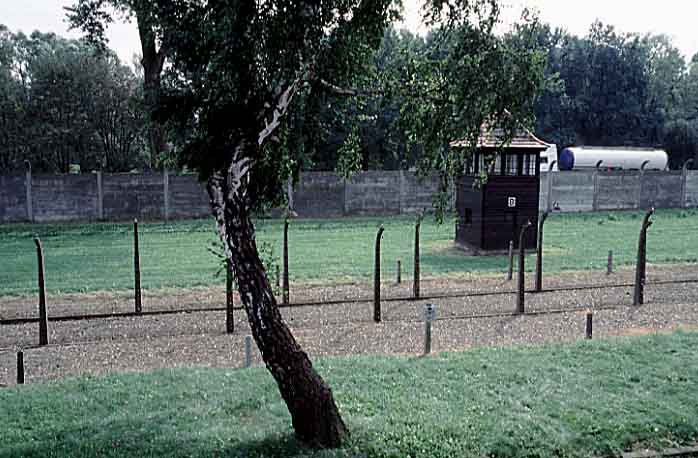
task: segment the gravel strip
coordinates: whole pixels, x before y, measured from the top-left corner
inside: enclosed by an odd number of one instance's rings
[[[224,333],[224,312],[177,313],[179,314],[50,323],[50,347],[29,348],[37,343],[38,325],[30,324],[0,327],[0,386],[15,383],[16,349],[24,347],[27,383],[52,380],[68,376],[179,367],[239,367],[243,359],[243,339],[250,331],[242,312],[236,314],[236,331],[232,336]],[[585,310],[591,306],[594,310],[594,337],[641,334],[685,327],[691,329],[698,327],[698,286],[694,283],[664,285],[648,285],[646,292],[646,306],[631,307],[631,288],[612,288],[587,291],[569,291],[526,295],[526,310],[533,312],[570,309],[563,313],[517,316],[472,317],[473,315],[510,314],[515,308],[515,294],[444,299],[436,301],[439,319],[434,325],[434,351],[456,351],[478,346],[503,346],[580,340],[584,336]],[[423,326],[421,310],[425,301],[383,302],[383,324],[372,323],[372,303],[347,303],[314,307],[285,308],[282,312],[302,346],[313,356],[359,354],[419,354],[423,344]],[[447,291],[462,286],[462,281],[442,282]],[[563,285],[580,280],[576,275],[567,282],[562,274],[555,279]]]
[[[246,332],[242,330],[232,335],[208,334],[172,337],[143,338],[136,340],[107,341],[30,349],[25,352],[26,383],[42,382],[78,375],[97,375],[115,372],[137,372],[163,368],[190,367],[241,367],[243,359],[243,340]],[[583,339],[585,316],[578,311],[559,314],[481,318],[441,319],[434,323],[434,352],[458,351],[481,346],[514,346],[538,344],[545,342],[569,342]],[[314,328],[292,326],[295,336],[312,357],[332,355],[365,354],[403,354],[419,356],[423,345],[423,323],[416,321],[389,321],[379,324],[360,322]],[[679,328],[698,329],[698,304],[657,304],[640,307],[623,307],[617,310],[599,310],[594,315],[594,336],[599,338],[621,335],[636,335]],[[0,355],[0,384],[11,385],[15,382],[15,353],[3,351]],[[254,362],[260,364],[259,354],[254,354]]]

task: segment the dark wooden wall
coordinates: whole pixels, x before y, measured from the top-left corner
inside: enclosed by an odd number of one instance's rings
[[[462,244],[477,248],[482,248],[483,220],[483,215],[482,211],[483,197],[481,189],[473,189],[474,177],[466,176],[457,181],[456,204],[458,211],[458,220],[456,224],[456,242]],[[465,209],[471,209],[470,221],[466,220]]]
[[[481,249],[490,250],[507,249],[510,240],[514,240],[515,247],[518,247],[519,232],[523,224],[530,220],[533,225],[528,231],[524,240],[526,249],[532,249],[536,246],[539,197],[539,178],[534,176],[490,176],[488,182],[483,189],[484,195],[483,206],[485,235]],[[516,198],[516,206],[512,208],[507,207],[510,196]]]

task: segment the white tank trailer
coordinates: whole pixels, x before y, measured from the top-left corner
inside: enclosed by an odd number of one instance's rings
[[[644,166],[644,170],[666,170],[668,163],[668,156],[664,150],[648,148],[604,147],[570,147],[565,149],[560,153],[559,164],[560,170],[585,170],[599,168],[605,170],[609,169],[618,170],[640,170]]]

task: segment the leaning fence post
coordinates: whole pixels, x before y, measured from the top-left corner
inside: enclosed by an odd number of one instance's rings
[[[39,305],[39,345],[48,345],[48,325],[46,299],[45,282],[45,271],[43,251],[42,244],[39,238],[36,235],[34,239],[37,251],[38,271]]]
[[[288,233],[289,225],[288,216],[286,216],[284,220],[283,245],[283,277],[282,284],[283,282],[282,302],[285,306],[289,304],[289,273],[288,250]]]
[[[547,192],[548,194],[547,199],[547,203],[546,207],[548,212],[552,211],[553,203],[553,170],[556,164],[557,164],[557,160],[553,160],[550,164],[548,169],[547,176],[548,180],[547,181]]]
[[[234,319],[233,310],[234,306],[233,295],[233,279],[232,262],[228,259],[226,259],[226,333],[234,333]]]
[[[542,265],[543,251],[543,234],[544,224],[549,214],[546,210],[541,216],[538,226],[537,247],[536,270],[535,288],[536,292],[542,292],[542,271],[543,263]]]
[[[142,313],[142,305],[141,284],[140,263],[138,229],[138,223],[137,219],[134,219],[133,228],[134,226],[134,291],[135,313],[138,314]]]
[[[513,277],[514,252],[514,242],[512,239],[509,243],[509,250],[508,254],[509,256],[509,260],[507,278],[508,281],[511,281]]]
[[[34,222],[33,208],[32,185],[32,176],[31,163],[27,160],[24,161],[26,170],[25,171],[25,194],[26,204],[27,218],[29,222]]]
[[[380,283],[381,277],[380,266],[380,243],[385,228],[381,225],[378,230],[376,237],[375,248],[374,279],[374,321],[377,323],[381,321],[381,306]]]
[[[517,309],[517,312],[522,314],[526,311],[524,305],[525,285],[524,271],[525,265],[525,245],[524,238],[527,229],[532,226],[532,222],[528,221],[521,228],[519,240],[519,252],[518,275]]]
[[[420,231],[421,221],[424,216],[420,213],[417,217],[415,227],[414,255],[414,262],[413,285],[413,297],[416,299],[420,297]]]
[[[638,245],[638,250],[635,281],[633,305],[642,305],[644,302],[644,287],[646,279],[646,242],[647,230],[652,224],[651,218],[655,210],[652,207],[646,214],[643,220]]]
[[[24,356],[23,351],[18,351],[17,354],[17,384],[24,384],[25,382]]]

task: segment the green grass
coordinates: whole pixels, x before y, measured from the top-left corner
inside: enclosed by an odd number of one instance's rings
[[[97,223],[93,224],[33,225],[0,225],[0,296],[35,293],[36,289],[36,256],[32,237],[36,232],[41,238],[45,248],[47,287],[50,293],[130,289],[133,283],[132,224]],[[325,220],[292,220],[290,232],[290,273],[292,282],[340,282],[371,278],[376,229],[382,223],[386,229],[382,244],[383,279],[394,279],[397,258],[402,260],[404,278],[412,272],[414,220],[408,217],[386,217]],[[545,269],[549,273],[571,270],[605,269],[608,250],[613,249],[616,265],[633,265],[635,257],[642,212],[552,215],[546,224],[545,245]],[[215,258],[207,249],[216,238],[211,219],[168,223],[141,223],[140,235],[142,283],[145,288],[188,287],[222,284],[222,278],[214,276],[218,268]],[[503,256],[468,257],[453,246],[454,228],[452,219],[440,226],[430,218],[423,223],[421,243],[423,276],[503,272],[508,260]],[[698,210],[659,210],[648,236],[649,262],[676,263],[698,262]],[[258,241],[268,243],[277,259],[281,254],[282,224],[279,220],[259,220]],[[527,270],[534,268],[533,257],[528,257]]]
[[[0,457],[366,457],[514,457],[596,457],[612,455],[640,445],[658,449],[698,440],[698,355],[698,332],[674,334],[514,349],[484,349],[425,358],[389,357],[357,357],[320,360],[317,367],[330,383],[345,420],[352,433],[348,442],[336,451],[316,451],[305,449],[294,440],[288,413],[266,369],[191,369],[163,370],[148,374],[111,375],[105,378],[83,378],[0,390]]]

